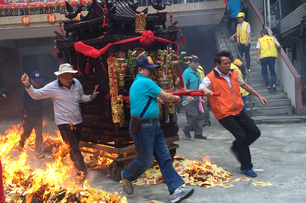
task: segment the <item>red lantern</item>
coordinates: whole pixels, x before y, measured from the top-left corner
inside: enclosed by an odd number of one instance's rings
[[[54,23],[56,20],[56,16],[53,14],[49,14],[47,18],[50,23]]]
[[[30,22],[30,17],[29,17],[25,15],[26,16],[23,16],[21,20],[24,25],[28,25]]]

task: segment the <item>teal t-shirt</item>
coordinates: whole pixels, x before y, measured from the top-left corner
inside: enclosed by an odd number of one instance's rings
[[[196,75],[193,70],[189,67],[183,72],[183,75],[182,75],[184,83],[187,87],[187,89],[195,90],[199,89],[199,85],[200,85],[202,81],[201,82],[201,77],[199,72],[198,70]],[[183,101],[185,101],[187,100],[186,96],[184,96],[183,99]]]
[[[157,100],[157,96],[161,91],[162,89],[157,85],[156,85],[154,81],[141,75],[142,74],[137,74],[136,78],[133,83],[131,87],[129,92],[130,102],[131,116],[135,116],[140,117],[140,116],[148,101],[151,96],[152,98],[151,102],[148,108],[142,118],[147,119],[153,119],[158,117],[159,115],[159,108]]]

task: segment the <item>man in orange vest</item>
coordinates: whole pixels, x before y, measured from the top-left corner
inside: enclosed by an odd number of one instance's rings
[[[272,84],[273,90],[274,91],[276,91],[276,81],[275,64],[275,60],[277,57],[277,48],[282,48],[282,47],[275,38],[268,35],[268,31],[266,29],[262,29],[260,35],[261,33],[261,38],[259,38],[257,44],[256,48],[257,54],[257,63],[262,65],[262,75],[265,81],[265,84],[268,89],[270,89]],[[269,66],[269,68],[271,75],[271,83],[269,79],[267,70],[267,66]]]
[[[244,105],[241,96],[239,87],[241,87],[258,98],[263,105],[267,105],[267,100],[255,91],[252,87],[245,83],[234,69],[230,69],[231,65],[231,61],[230,59],[231,53],[227,51],[223,51],[216,55],[215,56],[214,60],[216,67],[203,79],[199,90],[205,94],[209,101],[212,110],[216,118],[222,126],[226,128],[230,132],[231,132],[236,139],[230,149],[230,151],[237,159],[241,164],[240,172],[251,177],[255,177],[258,175],[252,170],[253,166],[251,162],[251,156],[249,147],[260,135],[260,131],[253,121],[243,110]],[[221,96],[219,97],[212,97],[212,92],[220,92]]]
[[[242,58],[244,52],[246,62],[246,66],[249,72],[250,70],[251,72],[250,65],[250,57],[249,53],[250,51],[251,33],[251,27],[249,23],[244,21],[245,15],[243,12],[239,12],[237,16],[237,21],[238,19],[239,24],[237,25],[236,32],[233,36],[230,37],[230,40],[234,40],[235,35],[237,38],[238,50],[241,56]],[[241,70],[243,75],[245,75],[245,69]]]

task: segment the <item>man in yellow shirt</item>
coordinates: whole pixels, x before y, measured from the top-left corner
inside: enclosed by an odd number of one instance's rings
[[[262,65],[262,75],[265,81],[265,84],[268,89],[270,89],[272,84],[273,90],[274,91],[276,91],[276,81],[275,64],[275,60],[277,57],[277,48],[281,48],[282,47],[275,38],[268,35],[268,31],[266,29],[262,29],[260,35],[261,33],[261,38],[259,38],[257,44],[256,48],[257,54],[257,63]],[[271,75],[271,83],[268,76],[267,67],[268,65]]]
[[[249,23],[244,21],[245,15],[243,12],[241,12],[237,15],[237,19],[239,23],[237,26],[236,31],[236,32],[232,37],[231,35],[230,40],[234,40],[235,35],[237,38],[238,50],[242,58],[244,52],[246,63],[246,67],[250,72],[250,57],[249,53],[250,51],[251,33],[251,27]],[[245,70],[243,68],[242,72],[244,76]]]

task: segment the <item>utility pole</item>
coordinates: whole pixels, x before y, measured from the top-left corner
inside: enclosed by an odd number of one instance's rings
[[[267,0],[267,10],[268,14],[267,17],[268,25],[271,29],[271,18],[270,5],[270,0]]]
[[[280,11],[279,21],[282,17],[282,11],[281,0],[279,0],[279,13]]]
[[[263,11],[264,15],[264,26],[267,25],[267,11],[266,4],[267,6],[266,1],[266,0],[263,1],[264,13]]]

